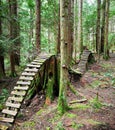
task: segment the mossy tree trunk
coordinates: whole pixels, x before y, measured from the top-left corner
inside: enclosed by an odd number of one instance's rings
[[[67,24],[68,25],[67,21],[68,15],[68,2],[70,1],[66,0],[62,0],[64,1],[60,1],[60,21],[61,37],[61,57],[60,72],[60,87],[59,92],[58,107],[59,112],[62,114],[66,111],[67,111],[68,107],[67,102],[67,97],[66,99],[67,93],[66,93],[68,78],[68,69],[67,71],[68,65],[67,66],[68,59],[67,55],[68,49],[68,28]]]
[[[108,35],[109,21],[109,10],[110,0],[106,0],[105,14],[105,28],[104,39],[105,37],[104,46],[104,58],[106,61],[109,57],[109,53],[108,42]]]

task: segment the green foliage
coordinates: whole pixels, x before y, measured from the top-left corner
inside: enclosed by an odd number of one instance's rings
[[[65,130],[63,126],[63,123],[61,121],[57,123],[56,130]]]
[[[90,105],[95,109],[99,109],[104,105],[99,101],[98,96],[98,94],[95,98],[90,101]]]
[[[72,123],[72,128],[76,129],[74,130],[79,130],[83,125],[82,124],[78,124],[75,122]]]
[[[9,95],[8,90],[6,89],[2,89],[2,92],[0,96],[0,110],[2,110],[4,106],[4,104]]]

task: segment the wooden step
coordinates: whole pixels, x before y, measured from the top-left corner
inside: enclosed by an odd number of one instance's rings
[[[44,59],[45,60],[49,58],[51,56],[40,56],[35,59],[39,60]]]
[[[31,62],[31,64],[36,65],[40,65],[40,66],[44,63],[40,62],[33,62],[35,61]]]
[[[40,59],[36,59],[32,61],[35,62],[43,63],[47,60]]]
[[[15,84],[20,85],[30,85],[32,83],[28,81],[17,81],[17,83]]]
[[[34,69],[27,68],[23,71],[30,72],[38,72],[38,69],[34,68]]]
[[[10,110],[6,109],[3,109],[2,112],[4,114],[13,115],[11,116],[16,116],[17,115],[17,111]]]
[[[25,96],[26,95],[26,91],[12,91],[11,94],[14,95],[21,96]]]
[[[19,109],[21,105],[20,103],[16,103],[6,102],[6,106],[8,107],[17,108]]]
[[[9,123],[13,123],[14,121],[14,119],[12,118],[0,117],[0,121]]]
[[[40,68],[40,65],[38,65],[28,64],[27,67],[31,67]]]
[[[25,86],[19,87],[21,86],[15,86],[14,89],[17,90],[28,90],[29,88],[29,86]]]
[[[19,80],[20,79],[21,80],[25,80],[30,81],[34,79],[35,78],[31,77],[20,76]]]
[[[23,71],[22,76],[35,76],[36,74],[37,73],[32,73],[24,72]]]
[[[12,101],[21,102],[23,101],[24,97],[10,97],[9,96],[8,101]]]

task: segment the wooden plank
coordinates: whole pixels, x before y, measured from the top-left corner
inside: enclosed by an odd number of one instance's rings
[[[44,63],[40,62],[33,62],[35,61],[31,62],[31,64],[36,65],[42,65]]]
[[[20,103],[16,103],[6,102],[6,106],[9,107],[16,108],[20,108],[21,104]]]
[[[35,62],[43,63],[47,60],[38,59],[36,59],[32,61]]]
[[[17,86],[13,88],[16,90],[28,90],[29,88],[29,86],[25,86],[21,87]]]
[[[34,68],[34,69],[27,68],[23,71],[30,72],[38,72],[38,69]]]
[[[25,80],[30,81],[34,79],[35,78],[31,77],[20,76],[19,80],[20,79],[21,80]]]
[[[17,83],[15,84],[20,85],[30,85],[32,83],[28,81],[17,81]]]
[[[36,74],[37,73],[32,73],[24,72],[23,71],[22,76],[35,76]]]
[[[31,67],[40,68],[40,65],[38,65],[28,64],[27,67]]]
[[[6,109],[3,109],[2,112],[4,114],[13,115],[11,116],[16,116],[17,115],[17,111],[10,110]]]
[[[26,92],[27,91],[12,91],[11,94],[14,95],[21,96],[25,96]]]
[[[24,97],[10,97],[9,96],[8,101],[11,101],[22,102]]]
[[[0,117],[0,121],[9,123],[13,123],[14,121],[14,119],[12,118]]]

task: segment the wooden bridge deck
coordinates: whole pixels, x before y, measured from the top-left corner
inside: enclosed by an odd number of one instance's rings
[[[32,86],[32,82],[39,71],[39,70],[46,60],[47,60],[53,55],[39,55],[38,57],[29,64],[27,66],[20,76],[18,81],[17,82],[15,87],[14,85],[14,89],[11,92],[11,94],[9,98],[7,100],[5,104],[5,108],[2,111],[2,117],[0,117],[0,122],[8,123],[12,124],[14,122],[19,110],[20,110],[22,103],[24,100],[28,91]]]
[[[80,62],[78,64],[76,68],[71,68],[71,72],[76,74],[83,75],[86,71],[88,67],[88,63],[94,61],[94,58],[91,51],[87,50],[84,50],[81,56]]]

